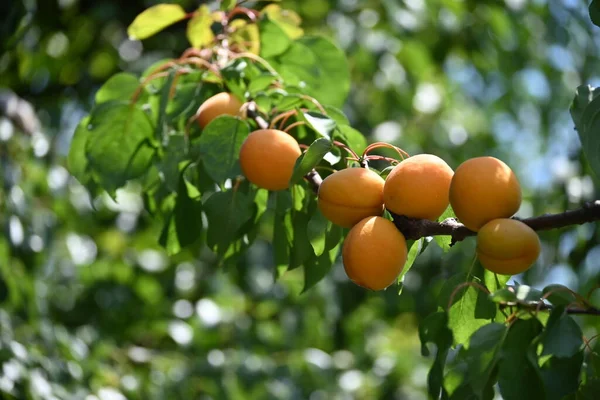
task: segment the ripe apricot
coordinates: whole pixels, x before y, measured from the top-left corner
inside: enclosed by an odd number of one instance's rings
[[[249,181],[262,188],[275,191],[288,188],[290,179],[292,175],[297,158],[302,154],[297,141],[290,135],[280,130],[274,129],[262,129],[253,132],[246,138],[241,147],[239,160],[243,174]]]
[[[225,92],[221,92],[205,100],[200,106],[197,112],[197,120],[201,128],[205,127],[214,119],[222,115],[238,116],[242,103],[239,99],[232,94]]]
[[[482,226],[493,219],[510,217],[518,211],[521,203],[521,191],[519,181],[511,169],[502,161],[493,157],[485,156],[470,159],[464,162],[456,169],[451,182],[449,195],[450,203],[458,219],[468,228],[477,232]]]
[[[357,285],[373,290],[382,290],[394,283],[405,265],[407,258],[407,247],[405,238],[392,222],[382,217],[374,216],[363,219],[353,226],[344,241],[342,252],[343,264],[347,275]]]
[[[342,170],[335,172],[324,179],[319,188],[318,195],[318,206],[324,216],[333,223],[343,227],[350,228],[365,217],[381,215],[383,211],[383,189],[385,181],[375,172],[366,168],[347,168]]]
[[[538,257],[541,249],[540,241],[536,232],[524,223],[520,221],[512,219],[495,219],[485,224],[478,232],[477,237],[477,255],[482,265],[487,269],[498,274],[507,275],[512,275],[520,273],[530,268]]]
[[[449,204],[449,188],[454,172],[445,161],[435,155],[427,154],[420,154],[408,158],[394,167],[386,179],[383,193],[385,206],[391,212],[413,218],[436,220],[443,214]]]

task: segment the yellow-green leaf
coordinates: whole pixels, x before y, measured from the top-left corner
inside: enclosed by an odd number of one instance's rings
[[[239,46],[240,50],[250,52],[257,55],[260,54],[260,35],[258,26],[254,23],[248,23],[244,20],[238,19],[231,22],[230,26],[236,28],[230,38],[231,46],[235,45]]]
[[[181,6],[174,4],[159,4],[147,9],[137,16],[129,26],[127,31],[130,38],[139,40],[147,38],[169,26],[185,18],[186,13]]]
[[[213,22],[213,17],[208,6],[202,4],[195,13],[193,17],[189,22],[187,28],[187,37],[191,45],[196,48],[200,48],[211,44],[214,40],[214,34],[212,31],[211,26]]]
[[[298,38],[303,35],[303,30],[300,28],[301,20],[300,16],[294,11],[283,9],[278,4],[271,4],[261,10],[274,22],[292,39]]]

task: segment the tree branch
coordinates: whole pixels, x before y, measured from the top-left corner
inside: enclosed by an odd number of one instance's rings
[[[422,237],[441,235],[447,235],[452,237],[451,245],[463,240],[467,237],[476,235],[477,233],[470,230],[454,218],[450,218],[440,222],[409,218],[391,213],[395,225],[404,235],[408,239],[416,240]],[[519,220],[529,226],[536,231],[548,230],[561,228],[572,225],[577,225],[600,220],[600,200],[585,203],[582,208],[574,210],[569,210],[562,213],[552,214],[546,214],[534,217],[522,219],[514,217],[513,219]]]
[[[540,305],[536,303],[528,304],[507,302],[505,303],[499,303],[500,309],[513,308],[527,309],[533,311],[552,311],[554,308],[554,306],[544,303]],[[593,307],[584,308],[578,307],[568,307],[565,309],[565,313],[575,315],[591,315],[600,316],[600,309]]]

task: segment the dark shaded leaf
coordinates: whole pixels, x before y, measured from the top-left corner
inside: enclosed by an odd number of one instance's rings
[[[211,195],[204,204],[204,210],[208,220],[207,243],[212,250],[217,250],[220,254],[224,254],[230,244],[238,238],[239,232],[243,225],[249,221],[253,216],[255,207],[253,199],[246,194],[238,191],[229,190],[224,192],[218,192]]]
[[[237,118],[230,116],[220,116],[211,121],[204,129],[198,140],[198,148],[202,162],[207,173],[212,179],[218,183],[222,183],[229,178],[234,178],[242,173],[239,164],[239,154],[242,144],[249,133],[249,127],[247,123]]]
[[[444,311],[439,311],[429,315],[419,323],[419,336],[421,343],[421,352],[423,356],[427,356],[431,353],[427,347],[428,342],[436,345],[435,359],[431,368],[428,374],[428,391],[430,398],[438,399],[443,388],[443,379],[444,367],[449,350],[453,342],[452,331],[447,327],[448,322],[447,315]]]
[[[580,351],[583,344],[582,333],[581,329],[577,323],[572,317],[565,313],[564,307],[558,306],[552,311],[546,325],[546,328],[542,336],[541,341],[543,348],[542,355],[551,355],[557,358],[568,358],[573,356]]]

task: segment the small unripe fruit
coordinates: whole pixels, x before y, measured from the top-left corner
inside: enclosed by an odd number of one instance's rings
[[[205,128],[212,120],[222,115],[237,116],[239,113],[243,103],[236,97],[233,94],[225,92],[221,92],[205,100],[200,106],[197,112],[197,120],[201,128]]]
[[[246,138],[241,147],[239,160],[243,174],[249,181],[262,188],[274,191],[287,189],[294,169],[297,158],[302,154],[297,141],[290,135],[280,130],[274,129],[262,129],[253,132]]]
[[[382,290],[394,283],[401,272],[407,260],[407,247],[405,238],[392,222],[382,217],[375,216],[363,219],[352,228],[345,239],[342,251],[343,263],[347,275],[357,285],[373,290]]]
[[[348,168],[335,172],[324,179],[319,188],[318,197],[318,206],[324,216],[333,223],[343,227],[349,228],[368,216],[380,216],[383,211],[383,194],[384,180],[375,172],[366,168]]]
[[[454,172],[445,161],[435,155],[427,154],[420,154],[408,158],[394,167],[386,179],[384,189],[384,200],[386,209],[396,214],[414,218],[436,220],[443,214],[449,204],[449,188]]]
[[[477,235],[477,255],[483,267],[498,274],[507,275],[513,275],[521,273],[530,268],[540,254],[541,246],[539,238],[536,232],[521,221],[510,219],[494,219],[483,226],[479,231]]]
[[[476,157],[463,162],[455,171],[450,187],[449,197],[450,203],[457,218],[470,230],[477,231],[486,223],[497,218],[509,218],[517,212],[521,203],[521,189],[518,179],[511,169],[502,161],[493,157]]]

